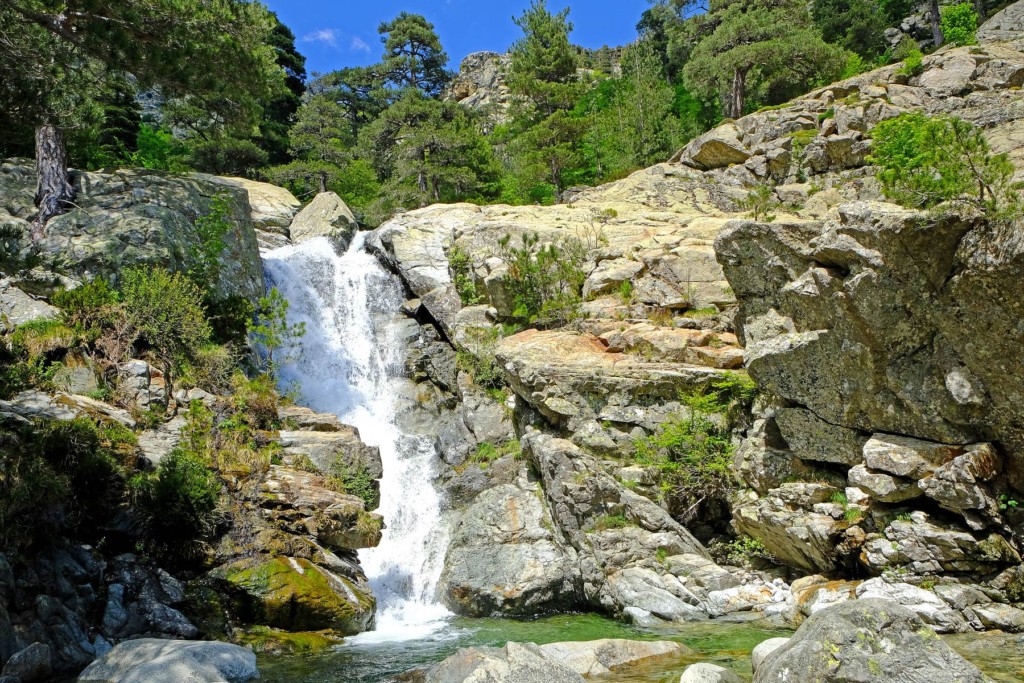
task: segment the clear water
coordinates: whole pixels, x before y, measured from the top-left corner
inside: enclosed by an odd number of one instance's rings
[[[401,643],[367,644],[354,639],[329,651],[309,656],[261,656],[259,663],[263,681],[270,683],[388,683],[398,674],[428,663],[439,661],[462,647],[478,645],[501,646],[510,641],[543,643],[606,638],[625,638],[639,640],[673,640],[687,645],[691,651],[679,658],[602,677],[608,683],[677,683],[681,673],[689,664],[700,661],[717,663],[750,678],[750,652],[756,644],[768,638],[789,634],[749,624],[697,623],[661,630],[635,628],[600,616],[587,614],[554,616],[526,621],[503,619],[453,619],[445,629],[427,638]]]
[[[425,638],[444,627],[451,615],[434,597],[447,546],[446,528],[441,522],[441,501],[434,485],[438,457],[429,438],[402,433],[395,424],[395,401],[402,378],[404,345],[398,336],[394,317],[402,301],[402,284],[364,250],[365,233],[357,234],[346,254],[337,255],[325,237],[275,250],[263,256],[267,278],[289,301],[288,322],[306,324],[300,352],[282,367],[281,385],[299,390],[300,403],[318,411],[336,414],[342,422],[357,427],[364,442],[380,449],[384,472],[379,511],[387,523],[379,547],[358,553],[378,601],[376,629],[358,637],[368,644]]]

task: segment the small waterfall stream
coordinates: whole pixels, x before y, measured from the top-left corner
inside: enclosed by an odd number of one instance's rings
[[[380,449],[383,466],[380,509],[387,525],[378,548],[360,551],[360,558],[378,600],[376,630],[349,640],[369,643],[422,638],[444,627],[450,613],[434,598],[447,544],[438,491],[434,487],[437,457],[433,445],[428,438],[403,433],[395,424],[395,406],[403,369],[404,348],[393,320],[403,298],[399,279],[385,270],[364,248],[366,234],[358,232],[346,254],[338,256],[326,238],[318,238],[299,245],[280,248],[264,255],[265,270],[270,281],[289,302],[289,323],[305,323],[306,332],[301,341],[301,354],[281,369],[281,385],[298,387],[301,403],[315,410],[336,414],[342,422],[357,427],[364,442]]]

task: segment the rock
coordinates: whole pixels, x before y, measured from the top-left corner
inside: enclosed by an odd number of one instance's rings
[[[460,64],[459,70],[445,90],[443,96],[446,100],[455,101],[467,108],[482,112],[494,123],[502,123],[508,120],[508,114],[512,101],[512,95],[507,83],[508,56],[494,52],[482,51],[468,54]]]
[[[1019,40],[1024,32],[1024,6],[1019,2],[1015,2],[995,14],[982,24],[976,33],[976,37],[979,42],[1008,41]]]
[[[461,515],[452,535],[439,588],[449,608],[461,615],[476,616],[507,615],[526,616],[559,609],[571,609],[577,601],[575,558],[567,555],[554,536],[550,516],[541,502],[541,493],[537,484],[520,483],[495,486],[481,493]]]
[[[862,560],[873,572],[880,573],[886,569],[901,566],[918,575],[932,575],[947,572],[978,575],[990,575],[1006,567],[1020,562],[1020,555],[999,533],[991,533],[979,539],[964,529],[953,525],[942,525],[932,521],[924,512],[913,512],[907,520],[896,519],[886,527],[882,537],[868,540],[863,549]]]
[[[793,621],[800,622],[803,618],[838,603],[856,599],[856,589],[860,581],[829,580],[818,574],[793,581],[791,588],[796,608]]]
[[[197,173],[192,175],[215,184],[244,191],[248,199],[249,211],[260,249],[273,249],[289,243],[289,235],[288,228],[293,218],[302,205],[287,189],[271,184],[243,178],[223,177]]]
[[[231,229],[226,231],[215,293],[221,297],[238,295],[255,302],[264,292],[262,267],[251,210],[250,188],[254,185],[271,186],[247,181],[195,174],[187,176],[142,169],[121,169],[113,171],[73,172],[71,178],[76,190],[74,209],[53,219],[47,223],[45,238],[38,244],[40,259],[55,272],[79,282],[102,276],[115,280],[129,267],[163,267],[182,272],[195,265],[196,251],[191,247],[199,241],[195,218],[209,214],[218,195],[225,197]],[[5,200],[4,210],[0,210],[0,222],[24,223],[35,194],[34,170],[7,163],[0,166],[0,194]]]
[[[546,654],[541,648],[534,644],[509,642],[502,648],[475,647],[462,649],[424,672],[422,679],[423,683],[530,683],[541,681],[548,683],[583,683],[584,679],[577,671]]]
[[[689,666],[685,669],[679,680],[679,683],[741,683],[741,679],[734,673],[723,667],[707,663],[697,663]]]
[[[786,637],[769,638],[755,646],[751,653],[752,667],[755,673],[768,658],[774,653],[789,642],[790,638]]]
[[[856,589],[857,597],[861,599],[877,598],[897,603],[912,611],[925,623],[939,633],[950,633],[965,632],[969,629],[963,618],[949,607],[946,602],[930,591],[905,583],[891,583],[880,577],[862,582]]]
[[[331,629],[345,635],[352,635],[373,628],[375,601],[367,585],[318,566],[306,559],[289,557],[275,557],[268,559],[242,559],[218,568],[211,573],[212,578],[219,582],[238,605],[240,613],[248,615],[251,622],[291,631],[317,631]]]
[[[30,645],[26,648],[17,652],[10,657],[4,665],[0,675],[14,677],[24,683],[30,683],[44,679],[50,676],[52,669],[50,646],[38,642]]]
[[[59,310],[52,306],[27,294],[13,284],[10,278],[0,278],[0,332],[8,333],[18,326],[34,320],[58,318]]]
[[[1010,633],[1019,633],[1024,632],[1024,610],[1009,605],[996,603],[975,605],[965,609],[965,614],[974,617],[985,629],[996,629]]]
[[[701,170],[722,168],[730,165],[743,163],[751,156],[749,150],[740,142],[738,129],[734,124],[726,123],[698,137],[692,141],[675,156],[682,163]]]
[[[842,603],[816,613],[805,621],[790,640],[775,651],[755,672],[754,683],[781,683],[788,680],[799,680],[835,683],[850,681],[907,681],[908,672],[913,672],[913,679],[933,683],[985,683],[989,680],[978,669],[948,647],[907,608],[886,600],[870,599]]]
[[[963,447],[927,442],[912,438],[888,435],[874,434],[863,447],[864,462],[869,467],[899,476],[920,479],[934,472],[935,468],[953,459],[963,451]]]
[[[603,260],[587,278],[584,284],[583,297],[588,298],[598,295],[618,290],[623,282],[632,282],[644,269],[644,264],[638,261],[622,258]]]
[[[964,454],[936,468],[934,472],[920,481],[919,485],[924,494],[936,501],[945,509],[964,515],[967,524],[976,531],[985,527],[987,523],[978,519],[978,515],[989,522],[1000,519],[999,504],[984,482],[992,481],[1000,472],[1002,464],[998,453],[992,444],[983,443],[969,446]]]
[[[544,655],[558,661],[584,676],[595,676],[613,672],[621,668],[675,659],[689,651],[679,643],[667,641],[637,641],[625,639],[602,639],[593,641],[571,642],[559,642],[541,645],[540,648]]]
[[[289,227],[291,242],[297,244],[321,236],[328,237],[339,252],[344,252],[348,247],[357,228],[357,221],[349,208],[341,198],[333,192],[325,192],[316,195],[311,202],[294,216]]]
[[[227,643],[207,641],[175,641],[152,639],[141,639],[119,643],[109,652],[88,666],[78,677],[79,683],[179,683],[185,681],[192,683],[241,683],[259,678],[255,654],[245,648]]]
[[[788,587],[783,587],[768,584],[764,585],[742,585],[718,591],[712,591],[708,593],[707,602],[708,613],[716,617],[731,613],[755,610],[761,610],[770,605],[785,602],[789,594]]]
[[[849,484],[858,487],[867,493],[874,499],[880,502],[891,503],[897,503],[909,500],[919,496],[923,493],[915,481],[893,476],[880,472],[875,472],[862,465],[857,465],[848,471]]]
[[[155,429],[149,429],[142,432],[138,435],[138,443],[146,469],[153,470],[158,469],[160,462],[180,443],[180,434],[186,423],[184,416],[178,415],[168,421],[158,425]]]
[[[856,431],[825,422],[809,410],[787,408],[776,411],[775,419],[782,436],[792,451],[799,457],[806,460],[851,465],[861,462],[863,448],[867,438]]]
[[[125,394],[125,399],[141,411],[145,411],[160,406],[167,406],[167,389],[163,373],[145,361],[141,360],[131,360],[117,366],[118,381],[117,386],[118,390]]]
[[[721,591],[739,586],[741,582],[733,573],[719,566],[709,559],[701,555],[693,554],[683,554],[666,557],[665,562],[672,574],[683,580],[687,586],[693,586],[710,591]]]
[[[780,495],[787,485],[769,491],[766,497],[736,505],[733,512],[733,522],[738,531],[759,540],[772,555],[788,565],[812,572],[831,572],[837,568],[839,539],[849,524],[830,515],[805,510],[786,502]]]
[[[340,424],[336,419],[307,417],[304,424],[316,430],[307,431],[285,430],[280,431],[280,443],[286,455],[291,457],[305,456],[323,473],[330,472],[332,467],[340,465],[352,472],[363,471],[372,479],[380,479],[383,473],[379,450],[363,443],[356,428]],[[293,411],[285,414],[294,417],[298,412]]]
[[[143,563],[135,555],[125,554],[114,558],[111,562],[105,577],[108,583],[106,604],[104,608],[100,630],[110,640],[117,641],[141,635],[156,635],[179,638],[195,638],[199,636],[198,628],[177,608],[184,606],[185,596],[183,585],[165,572]]]

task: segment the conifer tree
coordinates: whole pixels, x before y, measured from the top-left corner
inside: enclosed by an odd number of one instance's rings
[[[420,15],[403,12],[392,21],[381,23],[378,29],[385,49],[381,70],[387,80],[400,89],[411,88],[431,96],[439,94],[451,77],[446,68],[448,57],[442,47],[433,25]]]

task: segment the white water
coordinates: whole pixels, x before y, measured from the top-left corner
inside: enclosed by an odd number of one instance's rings
[[[398,338],[394,318],[403,298],[400,282],[364,250],[365,233],[358,233],[344,256],[336,255],[326,237],[278,249],[263,255],[267,277],[289,302],[289,323],[305,322],[306,333],[300,340],[301,354],[281,370],[282,384],[298,386],[303,404],[315,410],[336,414],[342,422],[357,427],[364,442],[379,448],[383,464],[380,509],[386,525],[379,548],[359,551],[360,559],[377,599],[376,630],[350,639],[366,643],[423,638],[443,628],[451,615],[434,597],[448,541],[441,519],[440,497],[434,487],[437,457],[433,445],[426,437],[404,434],[395,425],[395,406],[403,365],[404,346]]]

